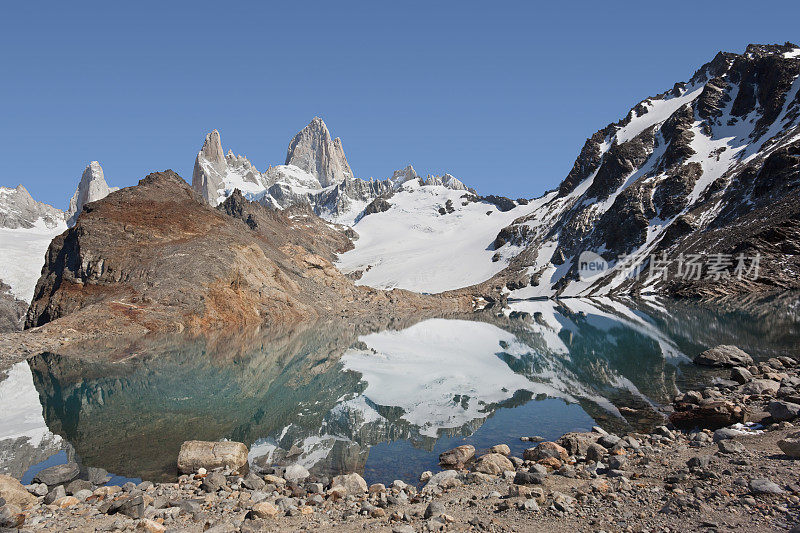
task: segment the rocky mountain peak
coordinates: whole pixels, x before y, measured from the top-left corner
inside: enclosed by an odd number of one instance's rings
[[[219,131],[215,129],[213,131],[207,134],[203,145],[200,152],[205,159],[211,162],[225,163],[225,155],[222,148],[221,137]]]
[[[408,164],[405,168],[397,170],[392,175],[391,179],[394,183],[401,184],[411,180],[419,179],[419,176],[411,164]]]
[[[193,170],[192,181],[192,188],[212,206],[217,204],[218,191],[222,185],[227,168],[226,157],[221,144],[221,134],[215,129],[207,134],[201,149],[197,154]]]
[[[12,229],[23,228],[33,228],[41,218],[46,227],[53,229],[64,223],[64,214],[61,210],[35,200],[24,186],[20,184],[15,188],[0,187],[0,227]]]
[[[103,169],[98,161],[91,161],[84,171],[77,189],[70,201],[66,215],[68,225],[73,226],[77,218],[87,203],[93,202],[101,199],[117,189],[109,187],[104,177]]]
[[[286,165],[293,165],[315,176],[323,187],[327,187],[353,177],[353,173],[346,159],[340,138],[332,139],[329,131],[323,120],[316,116],[311,122],[292,139],[287,150]]]
[[[749,44],[744,52],[744,56],[748,58],[759,58],[778,55],[783,56],[790,54],[799,48],[797,45],[787,41],[787,42],[781,45],[779,44]]]

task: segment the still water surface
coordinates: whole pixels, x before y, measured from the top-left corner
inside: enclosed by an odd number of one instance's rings
[[[380,329],[328,322],[292,332],[259,332],[217,339],[160,338],[118,348],[87,349],[86,358],[47,353],[15,366],[0,383],[0,399],[8,408],[0,416],[0,458],[4,471],[27,480],[38,468],[71,458],[127,478],[173,480],[177,453],[182,441],[230,439],[245,442],[251,449],[251,461],[263,465],[300,463],[318,474],[361,471],[368,482],[415,481],[421,470],[435,470],[439,452],[467,442],[481,449],[504,442],[519,454],[528,444],[519,440],[522,435],[553,439],[568,431],[587,430],[596,423],[612,431],[645,429],[661,422],[664,406],[675,393],[709,381],[712,375],[689,364],[692,356],[716,344],[736,344],[760,359],[782,354],[799,355],[800,324],[795,297],[782,302],[739,309],[672,302],[621,302],[610,300],[516,301],[502,317],[487,313],[467,319],[431,319]]]

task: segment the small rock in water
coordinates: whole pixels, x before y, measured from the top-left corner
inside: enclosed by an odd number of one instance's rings
[[[754,362],[751,356],[737,347],[730,345],[720,345],[703,352],[696,356],[693,362],[698,365],[716,367],[730,367],[751,365]]]
[[[101,468],[93,467],[88,467],[86,470],[88,479],[92,484],[98,486],[103,485],[108,482],[111,478],[107,471]]]
[[[474,458],[475,454],[475,448],[471,445],[462,445],[444,452],[439,455],[439,464],[444,468],[459,469],[463,468],[465,464]]]

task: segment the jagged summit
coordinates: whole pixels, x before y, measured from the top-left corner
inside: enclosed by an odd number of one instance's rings
[[[331,135],[324,121],[319,117],[314,117],[311,122],[292,139],[287,150],[285,165],[293,165],[315,176],[324,188],[341,182],[354,176],[345,156],[340,138],[331,139]]]
[[[287,150],[286,165],[269,166],[264,172],[259,172],[247,158],[230,150],[224,156],[220,133],[215,129],[207,135],[195,161],[191,187],[211,205],[219,205],[237,189],[248,199],[276,209],[281,209],[300,204],[309,205],[315,213],[331,221],[353,224],[368,204],[377,198],[391,193],[410,181],[418,181],[420,186],[441,186],[453,190],[473,192],[460,181],[449,174],[428,177],[422,180],[411,165],[394,172],[391,178],[380,180],[355,178],[345,156],[340,138],[332,139],[329,131],[322,118],[314,117],[311,122],[293,137]]]
[[[207,134],[201,149],[197,154],[193,171],[192,184],[194,190],[213,206],[217,204],[217,191],[222,186],[227,170],[227,164],[221,143],[221,137],[219,131],[215,129]]]
[[[41,223],[47,228],[54,229],[64,225],[64,212],[50,205],[34,200],[26,188],[21,184],[14,188],[0,187],[0,228],[17,229],[30,229]]]
[[[110,193],[119,189],[109,187],[104,177],[103,169],[98,161],[91,161],[85,169],[83,173],[77,189],[70,201],[66,214],[67,222],[70,227],[74,225],[85,204],[102,199]]]
[[[783,56],[783,58],[791,58],[796,57],[800,58],[800,47],[793,43],[787,41],[787,42],[781,45],[777,44],[749,44],[746,49],[743,55],[748,58],[759,58],[771,56]]]

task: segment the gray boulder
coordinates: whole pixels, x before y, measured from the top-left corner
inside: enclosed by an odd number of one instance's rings
[[[703,352],[694,358],[694,363],[701,366],[720,367],[734,367],[747,366],[753,363],[752,357],[737,347],[730,345],[720,345]]]
[[[534,484],[539,485],[544,484],[546,476],[542,474],[522,471],[518,471],[515,475],[513,483],[517,485],[525,485]]]
[[[214,472],[209,474],[204,478],[202,482],[201,487],[205,492],[210,493],[216,492],[226,485],[227,479],[222,473]]]
[[[69,495],[75,495],[76,492],[83,490],[92,490],[93,486],[91,482],[87,480],[77,479],[72,481],[65,486],[66,493]]]
[[[779,422],[782,421],[790,421],[800,416],[800,405],[785,401],[773,401],[769,403],[768,410],[772,419]]]
[[[785,492],[780,487],[780,486],[766,478],[755,478],[749,481],[749,485],[750,491],[755,494],[782,494]]]
[[[730,439],[726,440],[722,440],[717,443],[718,447],[720,453],[725,454],[734,454],[741,453],[745,452],[745,448],[740,442]]]
[[[744,384],[752,380],[753,376],[751,372],[747,369],[743,367],[733,367],[731,371],[731,380],[732,380],[740,384]]]
[[[66,496],[66,492],[63,485],[59,485],[50,490],[50,491],[44,498],[44,504],[50,504],[57,500]]]
[[[80,472],[79,466],[73,462],[62,464],[44,469],[34,476],[33,481],[36,482],[44,483],[49,486],[53,486],[67,483],[77,477]]]
[[[800,430],[789,434],[783,439],[776,443],[783,453],[790,457],[796,458],[800,457]]]
[[[779,382],[767,379],[755,379],[742,386],[742,391],[744,394],[755,395],[768,395],[770,396],[776,394],[780,386]]]
[[[306,468],[301,465],[297,464],[292,464],[287,467],[285,471],[283,476],[287,481],[292,482],[300,482],[304,480],[310,476],[309,472]]]
[[[341,486],[345,488],[347,492],[347,494],[356,496],[367,492],[368,487],[366,482],[358,473],[351,473],[349,474],[335,476],[332,481],[332,486]]]
[[[462,445],[444,452],[439,455],[439,463],[443,468],[460,469],[464,467],[464,465],[473,459],[475,455],[475,448],[471,445]]]
[[[194,473],[201,467],[210,471],[216,468],[227,468],[238,470],[242,473],[247,470],[248,460],[248,449],[243,443],[231,441],[214,442],[206,441],[185,441],[181,447],[178,458],[178,468],[181,473]]]

